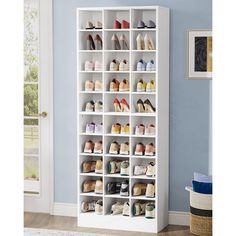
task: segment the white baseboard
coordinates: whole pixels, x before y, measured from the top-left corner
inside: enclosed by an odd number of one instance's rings
[[[54,203],[52,215],[64,216],[77,217],[77,206],[76,204],[62,203]],[[188,212],[170,211],[169,212],[169,224],[176,225],[184,225],[188,226],[189,224],[189,214]]]

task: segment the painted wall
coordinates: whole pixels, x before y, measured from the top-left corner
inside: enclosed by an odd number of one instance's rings
[[[169,186],[170,190],[170,194],[169,209],[175,211],[188,211],[188,195],[183,188],[190,184],[194,171],[199,171],[207,174],[209,168],[208,164],[210,152],[209,144],[210,128],[210,112],[211,102],[210,97],[211,81],[197,81],[185,79],[186,63],[186,52],[187,44],[186,40],[187,30],[192,29],[210,29],[212,26],[212,0],[147,0],[143,1],[131,0],[95,0],[91,1],[67,0],[54,0],[54,148],[55,170],[55,202],[70,203],[76,203],[77,188],[76,157],[76,144],[77,140],[76,133],[76,14],[76,7],[104,6],[151,5],[157,5],[169,7],[171,12],[170,55],[170,182]]]

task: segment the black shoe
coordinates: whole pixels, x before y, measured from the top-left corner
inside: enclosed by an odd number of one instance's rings
[[[129,181],[128,180],[124,180],[121,185],[120,191],[120,195],[123,196],[129,196]]]
[[[111,182],[107,184],[107,193],[110,194],[115,194],[120,192],[121,187],[121,183],[119,182]]]
[[[150,99],[146,99],[144,102],[145,112],[148,113],[152,113],[156,111],[156,110],[153,106],[149,100]]]

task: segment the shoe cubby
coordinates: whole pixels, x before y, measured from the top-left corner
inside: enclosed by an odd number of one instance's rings
[[[117,32],[107,31],[104,35],[104,40],[105,50],[111,50],[112,52],[117,51],[129,51],[130,45],[130,33],[126,31]]]
[[[169,9],[157,6],[145,7],[128,6],[127,7],[77,8],[77,110],[78,114],[77,125],[77,145],[78,159],[77,163],[78,177],[78,226],[82,227],[103,228],[114,230],[124,230],[151,233],[157,233],[168,225],[168,183],[169,115]],[[149,203],[147,213],[145,208],[143,214],[133,214],[132,205],[142,203],[144,208]],[[133,194],[133,187],[140,183],[142,188],[149,186],[149,193],[143,192],[139,195]],[[97,192],[88,190],[96,184]],[[149,155],[145,155],[146,144],[148,145]],[[135,155],[136,144],[144,144],[137,147],[138,155]],[[87,187],[87,192],[82,191],[84,182]],[[145,106],[136,107],[138,101]],[[122,195],[119,189],[123,182]],[[150,63],[144,67],[142,61]],[[116,212],[112,214],[112,206]],[[137,62],[140,66],[137,71]]]
[[[132,199],[131,202],[131,217],[140,218],[145,221],[154,221],[156,217],[156,206],[155,201],[149,200],[138,200]],[[148,212],[148,208],[146,211],[146,205],[152,203],[150,204],[154,204],[155,208],[155,209],[151,211],[149,210]]]
[[[147,25],[149,20],[153,21],[157,26],[157,11],[153,9],[134,9],[131,11],[132,17],[132,27],[133,29],[137,29],[138,27],[138,21],[143,21],[145,25]],[[146,29],[147,29],[147,27],[143,28]],[[157,27],[156,25],[156,27],[155,30]],[[142,30],[141,28],[140,30]]]
[[[115,21],[119,21],[121,24],[123,19],[124,20],[128,22],[130,22],[130,10],[122,9],[119,9],[115,10],[105,10],[104,13],[104,17],[105,25],[104,23],[105,29],[109,29],[114,30],[113,26],[114,22]],[[116,29],[119,30],[123,30],[121,29]]]
[[[84,30],[89,31],[95,30],[95,27],[98,21],[102,23],[103,26],[103,11],[101,10],[97,10],[93,9],[95,10],[89,10],[79,11],[78,14],[77,21],[77,25],[80,30]],[[89,22],[91,22],[94,27],[93,29],[86,29],[86,27]],[[102,30],[100,29],[96,29],[98,30]]]

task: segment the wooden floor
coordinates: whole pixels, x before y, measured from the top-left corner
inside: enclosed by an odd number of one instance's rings
[[[79,232],[102,233],[110,235],[123,236],[136,236],[137,232],[119,231],[108,230],[77,227],[77,218],[73,217],[51,216],[53,215],[38,213],[24,213],[24,227],[32,228],[51,229],[58,230],[75,231]],[[183,226],[178,226],[170,225],[167,227],[161,232],[157,235],[164,236],[188,236],[192,235],[189,231],[189,227]],[[139,235],[140,236],[153,236],[157,234],[147,233],[138,233]]]

